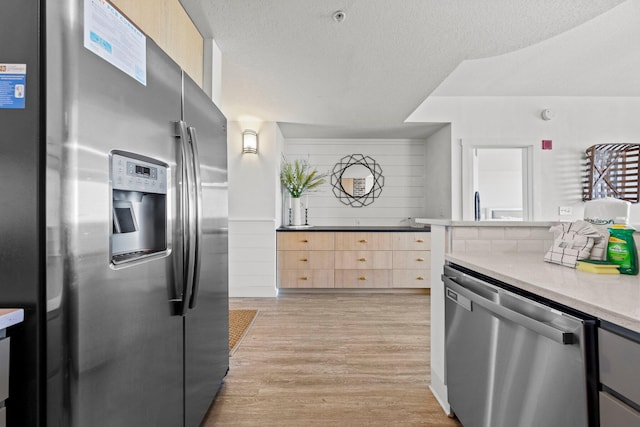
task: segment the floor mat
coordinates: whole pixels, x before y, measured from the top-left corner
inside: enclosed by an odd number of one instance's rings
[[[242,339],[257,316],[258,310],[229,310],[229,347],[231,354],[235,351]]]

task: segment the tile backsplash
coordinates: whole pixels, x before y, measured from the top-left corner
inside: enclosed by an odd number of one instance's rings
[[[502,227],[496,226],[488,227],[484,226],[480,227],[457,227],[453,226],[451,230],[452,234],[451,245],[452,252],[531,252],[543,254],[550,248],[553,242],[553,233],[549,232],[550,227],[546,226],[542,227]]]

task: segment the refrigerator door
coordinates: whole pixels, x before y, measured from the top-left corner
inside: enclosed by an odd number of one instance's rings
[[[185,320],[185,397],[186,427],[196,427],[200,425],[228,369],[228,203],[226,119],[204,92],[185,74],[184,79],[184,119],[190,128],[191,136],[197,135],[202,200],[201,211],[200,270],[198,286],[192,296]]]
[[[179,148],[174,135],[174,123],[181,116],[181,69],[150,40],[146,39],[147,85],[143,85],[83,47],[82,1],[65,0],[58,9],[49,11],[51,19],[65,22],[61,34],[48,34],[52,40],[62,40],[62,62],[55,62],[51,52],[48,82],[49,98],[59,103],[59,108],[49,108],[48,141],[51,161],[59,161],[61,201],[47,199],[54,206],[58,204],[62,239],[61,252],[64,263],[62,290],[49,289],[50,315],[58,313],[64,324],[61,335],[51,333],[47,340],[50,348],[66,346],[64,358],[49,361],[49,396],[66,406],[63,411],[51,411],[47,425],[76,427],[93,426],[181,426],[183,421],[183,318],[172,314],[173,304],[170,300],[178,297],[174,259],[180,222],[176,217],[177,188],[182,178],[176,167],[176,156]],[[131,152],[168,164],[168,222],[167,245],[167,256],[117,266],[110,263],[110,233],[113,228],[109,168],[111,150]]]
[[[44,402],[38,392],[38,384],[45,375],[41,369],[45,340],[39,329],[44,322],[44,309],[41,301],[44,255],[42,232],[42,212],[44,196],[41,190],[44,180],[41,164],[41,121],[43,117],[39,97],[41,87],[40,36],[39,21],[41,2],[36,0],[3,1],[0,22],[0,63],[26,64],[25,108],[12,109],[0,107],[0,198],[0,307],[20,307],[25,309],[25,321],[8,330],[12,343],[10,395],[6,410],[9,425],[32,427],[38,425]],[[6,105],[3,99],[0,105]]]

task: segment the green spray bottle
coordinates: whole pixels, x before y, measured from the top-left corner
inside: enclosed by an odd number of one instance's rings
[[[607,261],[615,263],[621,267],[619,269],[621,274],[638,275],[638,257],[633,236],[635,229],[621,225],[615,225],[608,229],[610,233],[607,249]]]

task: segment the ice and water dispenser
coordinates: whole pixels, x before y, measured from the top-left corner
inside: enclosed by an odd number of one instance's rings
[[[159,254],[167,251],[167,181],[168,165],[160,161],[136,154],[119,151],[112,151],[111,156],[112,208],[112,227],[110,247],[111,257],[111,262],[116,265]]]

